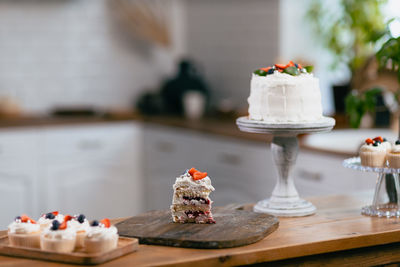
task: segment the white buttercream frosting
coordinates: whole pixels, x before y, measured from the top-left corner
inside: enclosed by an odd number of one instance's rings
[[[67,222],[68,227],[70,227],[76,230],[76,232],[86,232],[90,229],[90,225],[87,219],[84,219],[83,223],[81,223],[77,220],[75,218]]]
[[[176,178],[175,184],[173,186],[174,191],[178,188],[182,188],[182,187],[190,189],[192,188],[196,188],[196,190],[200,187],[210,192],[215,190],[215,189],[211,184],[211,179],[207,176],[204,178],[198,180],[194,180],[192,176],[186,171],[184,174]]]
[[[8,227],[8,232],[12,234],[28,234],[38,232],[40,231],[40,225],[38,224],[34,224],[29,221],[27,222],[21,222],[13,221]]]
[[[75,239],[76,237],[76,231],[72,227],[68,227],[65,229],[51,230],[50,228],[43,230],[42,234],[42,237],[55,240],[62,240],[69,239],[67,240]]]
[[[394,153],[400,153],[400,145],[393,145],[391,149],[391,152]]]
[[[313,76],[313,74],[304,73],[297,76],[294,76],[276,71],[274,73],[266,76],[260,76],[252,73],[250,95],[248,99],[249,107],[249,119],[258,120],[275,123],[288,122],[302,122],[313,121],[323,118],[322,113],[321,94],[319,86],[319,80]]]
[[[114,238],[117,233],[117,228],[114,226],[110,226],[109,228],[100,226],[91,226],[87,232],[86,234],[86,238],[93,240],[99,240],[110,239]]]
[[[386,141],[382,142],[381,145],[385,147],[387,151],[390,151],[392,147],[392,144],[390,142]]]
[[[383,144],[378,144],[378,146],[374,146],[371,144],[365,144],[361,146],[360,151],[361,152],[373,152],[382,151],[386,151],[386,146],[382,145]]]
[[[40,227],[43,229],[50,227],[52,223],[55,220],[59,220],[57,221],[62,222],[64,219],[64,215],[60,214],[59,214],[53,219],[48,219],[46,218],[46,214],[44,214],[38,219],[37,223],[42,226]]]

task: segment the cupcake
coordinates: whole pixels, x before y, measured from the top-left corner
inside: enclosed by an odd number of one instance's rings
[[[40,248],[40,226],[34,220],[30,218],[26,215],[22,215],[15,218],[14,222],[11,223],[8,227],[8,236],[9,242],[11,246],[17,246],[35,248]]]
[[[113,249],[117,247],[118,241],[117,227],[111,225],[109,219],[104,219],[99,222],[97,221],[93,221],[89,230],[85,237],[84,245],[86,252],[90,253],[94,253],[105,252]]]
[[[47,228],[41,233],[40,240],[40,246],[42,250],[61,253],[69,253],[73,251],[75,247],[76,237],[76,230],[71,227],[68,227],[67,223],[73,216],[66,215],[63,222],[61,223],[57,220],[52,221],[51,227]]]
[[[381,141],[368,138],[368,139],[365,140],[365,144],[361,146],[359,153],[361,160],[361,165],[365,166],[376,167],[385,167],[386,165],[386,148],[382,143]]]
[[[75,229],[76,233],[76,248],[82,248],[84,245],[84,239],[90,227],[89,223],[85,216],[86,215],[81,214],[80,215],[76,215],[69,221],[68,222],[68,227]]]
[[[386,148],[387,152],[391,150],[392,146],[392,144],[385,138],[383,138],[380,136],[376,137],[372,140],[376,141],[380,141],[385,148]]]
[[[40,226],[40,228],[42,231],[50,227],[51,226],[53,221],[56,220],[60,222],[61,222],[64,220],[64,216],[57,211],[53,211],[42,215],[38,220],[37,222]]]
[[[387,158],[389,167],[392,168],[400,168],[400,140],[397,140],[392,148],[387,154]]]

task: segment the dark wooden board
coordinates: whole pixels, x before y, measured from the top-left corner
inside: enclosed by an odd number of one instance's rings
[[[279,222],[275,216],[257,213],[251,211],[237,210],[225,207],[213,209],[213,214],[217,224],[195,224],[191,223],[183,224],[173,222],[170,211],[153,211],[129,218],[115,225],[118,229],[119,235],[138,238],[140,244],[147,244],[171,246],[178,247],[215,249],[216,248],[226,248],[242,246],[257,242],[267,236],[278,228]]]
[[[134,238],[119,237],[117,248],[111,250],[104,253],[87,253],[83,251],[83,249],[74,251],[71,253],[58,253],[54,252],[44,251],[40,249],[30,248],[17,247],[9,245],[8,236],[0,237],[0,255],[4,255],[8,256],[26,258],[58,262],[65,263],[75,264],[94,265],[103,263],[114,259],[130,253],[138,249],[138,240]]]

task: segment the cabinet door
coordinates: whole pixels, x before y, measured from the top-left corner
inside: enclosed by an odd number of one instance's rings
[[[124,217],[134,215],[142,211],[143,206],[141,184],[132,173],[132,169],[118,165],[96,162],[78,165],[64,166],[59,167],[53,166],[49,168],[45,186],[48,197],[43,212],[50,210],[58,210],[66,214],[75,214],[82,213],[91,218],[118,217]]]
[[[43,212],[56,209],[61,212],[74,214],[82,212],[91,218],[130,216],[144,211],[142,163],[141,157],[142,141],[142,134],[141,125],[134,123],[111,123],[106,125],[78,126],[47,129],[45,135],[44,164],[43,174],[44,180],[42,191],[42,204],[40,208]]]
[[[5,229],[10,222],[18,215],[25,213],[35,218],[38,214],[36,208],[38,204],[37,185],[37,150],[39,146],[38,139],[38,133],[33,129],[14,129],[10,130],[2,129],[0,132],[0,219],[0,229]]]
[[[7,225],[17,216],[25,213],[35,218],[36,214],[35,213],[36,200],[35,189],[35,183],[34,178],[31,173],[13,172],[12,173],[3,171],[0,170],[0,208],[1,212],[0,221],[0,229],[6,229]]]
[[[344,168],[342,165],[344,158],[334,155],[324,154],[306,151],[300,151],[297,161],[295,169],[293,173],[295,179],[295,183],[300,195],[305,196],[352,193],[359,191],[373,190],[375,185],[376,178],[376,174],[372,173],[355,171],[355,170]]]
[[[146,185],[147,185],[147,199],[148,209],[157,209],[169,207],[172,197],[172,186],[175,180],[186,168],[195,167],[203,171],[207,171],[216,190],[210,196],[216,206],[232,203],[238,203],[255,202],[268,196],[272,191],[276,181],[275,170],[272,164],[272,158],[267,144],[255,142],[242,142],[237,139],[218,137],[214,135],[194,133],[189,131],[167,127],[156,127],[152,126],[145,128],[144,144]]]

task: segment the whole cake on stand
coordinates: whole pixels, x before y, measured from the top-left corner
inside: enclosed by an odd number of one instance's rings
[[[285,216],[289,217],[310,215],[315,213],[316,209],[312,203],[300,198],[294,184],[291,172],[295,164],[299,148],[298,144],[297,135],[304,133],[313,133],[330,131],[335,124],[335,120],[322,115],[321,95],[318,80],[312,73],[312,66],[303,67],[291,61],[286,65],[276,64],[270,67],[257,69],[252,75],[249,101],[249,116],[237,118],[237,124],[240,130],[248,132],[269,134],[273,135],[271,149],[274,161],[278,171],[277,183],[270,198],[259,201],[254,207],[254,211],[268,213],[279,216]]]

